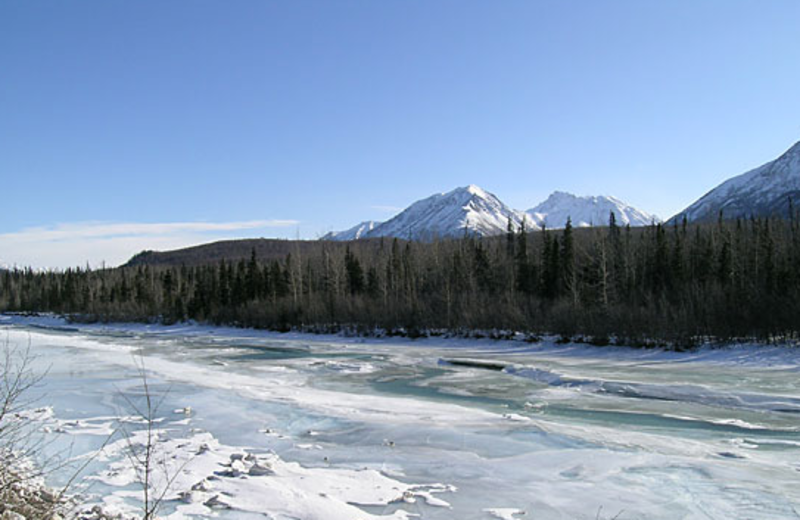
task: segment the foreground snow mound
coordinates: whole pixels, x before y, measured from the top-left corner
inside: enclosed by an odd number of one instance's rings
[[[271,518],[302,518],[306,520],[405,520],[414,516],[398,507],[390,514],[375,515],[366,512],[358,506],[388,506],[421,500],[431,506],[448,508],[449,503],[436,497],[434,493],[453,492],[455,488],[441,484],[425,485],[405,484],[371,468],[346,469],[329,467],[311,468],[283,460],[275,453],[256,454],[245,449],[223,445],[208,432],[198,432],[186,438],[171,438],[169,429],[155,430],[153,489],[157,494],[167,490],[165,500],[178,504],[167,518],[178,519],[196,516],[207,517],[222,509],[267,515]],[[136,470],[126,455],[131,449],[144,451],[147,439],[146,431],[141,430],[108,446],[101,457],[112,461],[106,470],[94,478],[110,486],[121,488],[119,492],[103,499],[103,510],[125,513],[135,512],[135,502],[127,502],[137,494],[131,491],[138,483]]]

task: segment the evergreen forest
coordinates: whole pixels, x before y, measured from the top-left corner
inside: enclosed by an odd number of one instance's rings
[[[254,246],[247,255],[225,257],[226,248],[217,246],[214,255],[189,263],[131,261],[123,267],[100,269],[79,268],[56,271],[9,269],[0,271],[0,311],[59,313],[80,321],[136,321],[173,323],[188,320],[212,324],[272,329],[418,336],[431,334],[502,335],[514,330],[531,335],[551,334],[603,344],[613,341],[636,345],[690,345],[709,340],[754,339],[764,341],[795,339],[800,331],[800,219],[758,218],[719,221],[712,224],[656,224],[642,228],[618,226],[612,214],[606,227],[531,231],[509,228],[505,235],[413,242],[385,238],[344,243],[321,241],[281,241],[283,254],[260,255]]]

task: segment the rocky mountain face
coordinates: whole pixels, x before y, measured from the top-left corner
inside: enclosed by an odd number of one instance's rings
[[[684,216],[689,222],[705,222],[717,220],[720,214],[725,218],[779,215],[788,215],[790,201],[796,210],[800,199],[800,141],[778,158],[750,171],[725,181],[672,218],[670,222],[683,220]]]

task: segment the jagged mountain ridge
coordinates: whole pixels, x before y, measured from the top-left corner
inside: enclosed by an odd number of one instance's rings
[[[787,214],[790,201],[796,206],[800,198],[800,142],[797,142],[778,158],[754,169],[725,181],[672,218],[670,222],[680,221],[685,217],[690,222],[706,222],[716,220],[722,211],[723,218],[730,218]]]
[[[657,217],[637,209],[611,196],[578,196],[557,190],[549,196],[547,200],[527,211],[533,220],[539,227],[560,228],[565,227],[568,217],[574,227],[604,226],[608,224],[611,212],[615,214],[616,222],[620,225],[645,226],[661,220]]]
[[[562,192],[555,192],[543,203],[526,212],[510,208],[494,195],[475,185],[470,185],[419,200],[391,219],[370,229],[365,228],[369,221],[344,231],[327,233],[322,240],[352,240],[361,238],[394,237],[412,240],[422,240],[469,235],[486,236],[501,234],[507,231],[509,219],[516,230],[523,224],[529,229],[538,229],[545,225],[550,228],[564,227],[568,217],[572,218],[573,226],[607,225],[610,212],[614,212],[620,225],[629,224],[633,226],[647,225],[659,219],[634,208],[612,197],[580,197]]]

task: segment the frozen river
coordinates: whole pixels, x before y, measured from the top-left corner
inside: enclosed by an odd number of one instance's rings
[[[191,326],[71,326],[52,319],[25,319],[0,316],[0,338],[11,347],[30,345],[37,369],[48,372],[37,392],[43,431],[53,440],[48,450],[68,448],[76,459],[108,444],[89,466],[83,480],[88,498],[112,510],[136,510],[139,492],[125,452],[142,440],[142,424],[130,418],[131,404],[141,403],[142,387],[136,364],[144,364],[153,396],[165,400],[158,413],[156,450],[158,490],[172,478],[160,516],[171,518],[207,517],[324,520],[531,518],[560,519],[800,518],[800,349],[748,346],[683,353],[515,341],[362,339],[270,333]]]

